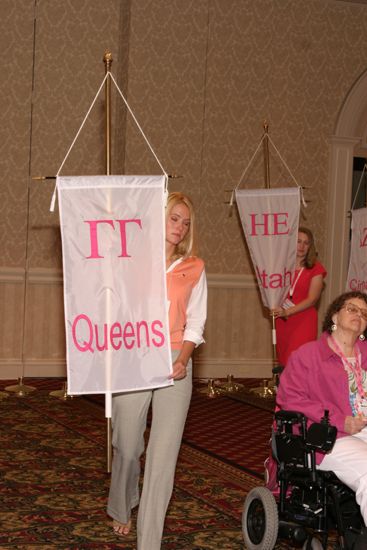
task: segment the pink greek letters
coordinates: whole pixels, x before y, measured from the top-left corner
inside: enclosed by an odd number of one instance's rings
[[[100,259],[105,257],[100,254],[99,245],[98,230],[99,224],[106,224],[111,227],[114,232],[115,229],[115,221],[119,227],[119,235],[121,250],[121,252],[118,257],[125,258],[132,257],[128,254],[127,245],[127,224],[136,224],[141,230],[142,228],[141,219],[128,219],[126,220],[85,220],[85,223],[89,224],[90,248],[90,255],[85,257],[88,259]]]
[[[286,235],[290,232],[287,226],[288,220],[288,213],[284,212],[278,213],[264,213],[258,214],[254,213],[250,214],[251,223],[251,229],[250,236],[256,236],[261,235],[265,236],[272,235]]]

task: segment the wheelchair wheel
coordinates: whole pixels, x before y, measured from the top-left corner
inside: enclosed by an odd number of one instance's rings
[[[302,550],[323,550],[324,547],[319,539],[315,537],[313,537],[310,542],[310,546],[307,540],[302,547]]]
[[[279,523],[277,505],[273,495],[266,487],[256,487],[249,492],[245,500],[242,518],[242,531],[247,550],[273,550],[277,540]]]

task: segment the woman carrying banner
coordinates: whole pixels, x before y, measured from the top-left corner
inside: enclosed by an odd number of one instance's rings
[[[304,227],[299,227],[298,234],[296,261],[296,268],[292,284],[287,297],[282,306],[271,311],[276,315],[277,356],[279,364],[285,366],[291,352],[301,345],[317,338],[318,320],[316,306],[321,294],[323,286],[323,279],[326,275],[326,270],[317,259],[312,231]]]
[[[326,408],[329,413],[330,424],[337,428],[337,440],[330,453],[324,455],[317,453],[316,459],[320,469],[333,471],[340,480],[356,492],[356,500],[359,505],[365,523],[367,526],[367,346],[364,335],[367,325],[367,295],[357,291],[343,294],[335,299],[329,307],[323,325],[323,333],[317,341],[308,343],[292,353],[286,368],[280,378],[280,383],[277,394],[277,405],[283,409],[302,412],[308,418],[308,422],[320,422]],[[367,549],[367,532],[365,532],[354,548]]]
[[[111,481],[107,512],[113,519],[113,528],[118,535],[128,535],[131,528],[131,510],[139,504],[137,521],[137,550],[160,550],[166,512],[172,493],[176,463],[192,392],[192,365],[191,356],[195,348],[202,343],[207,304],[207,286],[203,260],[195,256],[195,216],[191,200],[183,193],[171,193],[168,198],[166,213],[166,253],[170,335],[173,363],[171,378],[175,381],[173,385],[153,390],[116,394],[113,398],[113,411],[112,417],[114,450]],[[139,503],[139,488],[140,458],[144,450],[144,435],[150,403],[152,407],[152,420],[146,455],[142,493]]]

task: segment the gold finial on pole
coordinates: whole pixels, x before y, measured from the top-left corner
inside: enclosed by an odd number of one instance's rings
[[[268,134],[269,126],[266,120],[263,124],[264,132],[264,138],[263,142],[264,146],[264,176],[265,188],[269,189],[270,187],[270,172],[269,151],[269,145]]]

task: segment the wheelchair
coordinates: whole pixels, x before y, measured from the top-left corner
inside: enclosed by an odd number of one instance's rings
[[[248,494],[245,500],[242,517],[242,529],[246,550],[273,550],[279,538],[288,541],[290,548],[302,548],[306,550],[326,550],[331,530],[335,534],[336,540],[333,547],[342,550],[351,550],[355,548],[367,548],[367,542],[360,546],[356,543],[364,525],[355,497],[355,493],[341,482],[332,472],[316,469],[316,452],[326,453],[332,449],[336,439],[337,431],[335,427],[330,425],[327,410],[319,423],[315,423],[307,427],[307,418],[300,412],[280,410],[275,412],[271,445],[275,468],[276,479],[272,486],[254,488]]]

